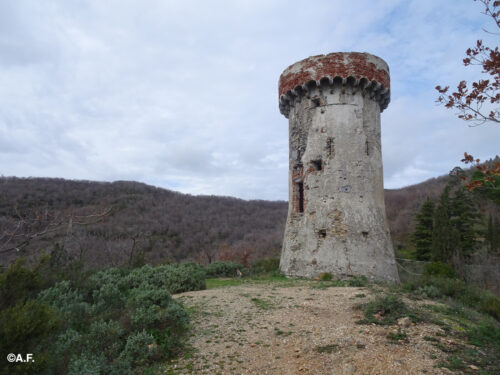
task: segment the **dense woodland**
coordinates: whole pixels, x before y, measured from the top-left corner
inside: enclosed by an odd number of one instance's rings
[[[282,201],[247,201],[230,197],[208,196],[191,196],[135,182],[120,181],[111,183],[57,179],[1,177],[0,185],[0,263],[6,265],[20,256],[34,258],[42,252],[53,255],[53,260],[65,264],[78,261],[87,268],[101,268],[107,266],[125,265],[136,266],[146,263],[154,264],[190,260],[205,264],[218,260],[229,260],[247,264],[258,258],[279,256],[287,211],[287,203]],[[453,181],[453,177],[443,176],[404,188],[385,191],[387,215],[395,248],[401,250],[414,247],[412,236],[415,226],[415,218],[427,198],[437,203],[446,185]],[[486,199],[476,199],[475,204],[486,225],[489,216],[498,222],[500,218],[498,207]]]

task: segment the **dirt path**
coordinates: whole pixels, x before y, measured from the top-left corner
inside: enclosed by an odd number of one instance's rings
[[[448,370],[434,367],[444,354],[423,337],[433,336],[441,329],[437,326],[423,323],[406,327],[407,341],[398,344],[390,343],[386,335],[397,330],[396,326],[359,325],[354,323],[361,318],[361,312],[353,307],[371,298],[371,292],[366,288],[341,288],[313,289],[311,283],[288,287],[276,283],[242,285],[180,294],[174,297],[192,310],[193,328],[190,344],[193,348],[192,353],[172,364],[167,374],[321,374],[335,375],[360,374],[400,375],[411,374],[449,374]]]

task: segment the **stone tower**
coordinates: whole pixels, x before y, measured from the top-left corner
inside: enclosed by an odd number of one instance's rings
[[[280,269],[288,276],[314,277],[327,272],[338,278],[363,275],[371,279],[395,282],[399,280],[385,212],[381,150],[380,114],[387,106],[390,100],[390,84],[389,69],[384,60],[367,53],[350,52],[313,56],[289,66],[282,74],[279,81],[279,107],[282,114],[289,119],[289,207],[280,265]]]

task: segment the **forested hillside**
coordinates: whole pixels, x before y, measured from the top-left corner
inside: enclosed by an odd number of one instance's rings
[[[282,201],[247,201],[230,197],[208,196],[192,196],[135,182],[120,181],[111,183],[57,179],[2,177],[0,183],[0,263],[4,265],[22,255],[29,258],[42,252],[58,255],[52,258],[64,263],[78,261],[90,268],[124,264],[135,265],[171,261],[194,260],[201,263],[209,263],[215,260],[229,260],[246,263],[259,258],[279,255],[287,211],[287,203]],[[451,177],[445,176],[415,185],[385,192],[387,213],[394,244],[398,247],[406,245],[410,234],[413,230],[415,215],[427,197],[436,201]],[[494,211],[494,207],[483,202],[481,211]]]
[[[89,267],[129,263],[176,261],[192,259],[202,262],[211,262],[217,257],[231,257],[233,252],[244,254],[247,259],[275,255],[279,252],[287,209],[286,202],[248,201],[227,197],[187,195],[134,182],[119,182],[107,183],[40,178],[1,178],[0,183],[0,227],[3,234],[2,264],[19,254],[29,255],[40,250],[51,252],[57,244],[59,250],[64,247],[63,256],[82,261]],[[9,241],[6,232],[19,234],[18,243],[28,235],[36,235],[21,251],[8,251],[16,241]],[[49,234],[43,234],[48,229]]]

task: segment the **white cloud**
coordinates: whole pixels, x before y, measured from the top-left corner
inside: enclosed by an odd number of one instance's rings
[[[392,102],[382,116],[384,165],[387,187],[399,187],[444,173],[456,165],[464,150],[485,159],[497,153],[498,127],[488,126],[472,129],[441,107],[436,107],[434,86],[474,78],[472,71],[461,66],[462,53],[478,38],[487,37],[480,29],[489,22],[480,12],[480,7],[465,0],[443,3],[427,0],[366,2],[318,1],[313,5],[300,1],[185,1],[152,1],[146,4],[134,1],[27,1],[0,2],[0,175],[47,176],[104,180],[133,179],[194,194],[218,194],[261,199],[287,199],[288,128],[286,119],[278,113],[277,82],[282,70],[296,61],[313,54],[354,50],[366,51],[381,56],[391,65]]]

